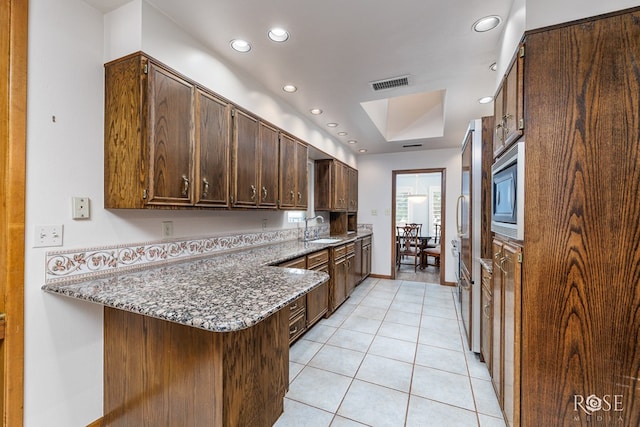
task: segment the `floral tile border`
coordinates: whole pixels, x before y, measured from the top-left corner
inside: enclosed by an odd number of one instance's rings
[[[301,236],[300,228],[222,236],[214,236],[184,240],[166,240],[151,242],[118,245],[114,246],[47,252],[45,262],[45,280],[47,284],[73,280],[79,280],[101,276],[124,270],[141,269],[152,265],[196,257],[209,255],[218,252],[297,239]]]
[[[120,271],[141,269],[155,265],[191,258],[206,256],[219,252],[298,239],[302,237],[302,228],[292,228],[281,230],[195,238],[184,240],[166,240],[101,247],[47,252],[45,258],[45,284],[88,279],[112,274]],[[319,228],[319,235],[329,235],[329,225],[325,224],[313,228]],[[358,224],[358,229],[372,231],[372,226],[368,224]]]

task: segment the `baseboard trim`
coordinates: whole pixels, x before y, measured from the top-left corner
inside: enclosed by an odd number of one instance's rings
[[[103,427],[103,417],[100,418],[87,425],[86,427]]]

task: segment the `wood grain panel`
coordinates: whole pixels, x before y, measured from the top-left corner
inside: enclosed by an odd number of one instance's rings
[[[105,307],[105,334],[104,397],[105,414],[102,426],[154,426],[158,425],[181,426],[271,426],[282,412],[284,395],[288,384],[288,312],[281,310],[252,328],[226,333],[214,333],[178,324]]]
[[[525,96],[526,140],[526,182],[525,249],[523,297],[522,402],[522,425],[591,425],[589,418],[575,403],[576,396],[622,396],[621,411],[595,412],[607,420],[603,425],[640,425],[640,346],[640,160],[640,11],[529,34],[526,38]]]
[[[2,122],[0,129],[0,174],[3,178],[0,187],[0,199],[2,203],[0,210],[0,312],[6,313],[6,334],[0,346],[0,376],[2,380],[0,387],[0,405],[3,426],[19,426],[23,424],[24,400],[24,293],[25,181],[27,98],[27,87],[28,9],[28,1],[11,0],[3,1],[0,10],[0,71],[0,118]]]
[[[482,149],[481,162],[482,166],[481,179],[481,243],[480,254],[481,258],[492,259],[492,234],[491,230],[492,206],[492,184],[491,167],[493,163],[493,147],[494,125],[495,122],[494,117],[482,117]]]
[[[143,191],[146,187],[147,171],[146,153],[147,147],[146,138],[141,134],[147,130],[142,124],[147,113],[142,108],[146,94],[145,89],[147,76],[142,72],[147,60],[139,55],[133,55],[105,65],[105,102],[104,187],[104,200],[105,208],[144,208]]]
[[[292,208],[296,206],[296,167],[295,163],[296,157],[296,142],[292,138],[285,134],[281,134],[280,141],[280,168],[279,175],[280,201],[280,207],[287,208]],[[306,167],[306,159],[305,161],[305,169]]]
[[[296,208],[301,209],[306,209],[308,205],[309,194],[308,193],[308,168],[307,164],[308,156],[308,146],[304,143],[300,141],[296,141],[296,153],[295,157],[296,165],[296,195],[297,199],[296,204]]]

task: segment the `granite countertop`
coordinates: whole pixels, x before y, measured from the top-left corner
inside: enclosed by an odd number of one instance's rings
[[[350,242],[371,232],[366,232],[341,238],[333,243],[316,243],[293,240],[230,251],[204,258],[173,263],[138,271],[117,273],[107,277],[78,281],[62,282],[43,285],[42,290],[115,308],[215,332],[229,332],[251,327],[329,279],[326,273],[307,270],[276,267],[279,263],[327,248]]]

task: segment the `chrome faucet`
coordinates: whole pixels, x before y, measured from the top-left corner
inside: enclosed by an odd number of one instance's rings
[[[322,223],[324,223],[324,219],[322,216],[318,215],[312,218],[304,218],[305,223],[304,236],[304,241],[308,241],[311,240],[308,229],[308,222],[314,220],[318,219]],[[318,233],[318,231],[316,228],[315,237],[317,237]]]

